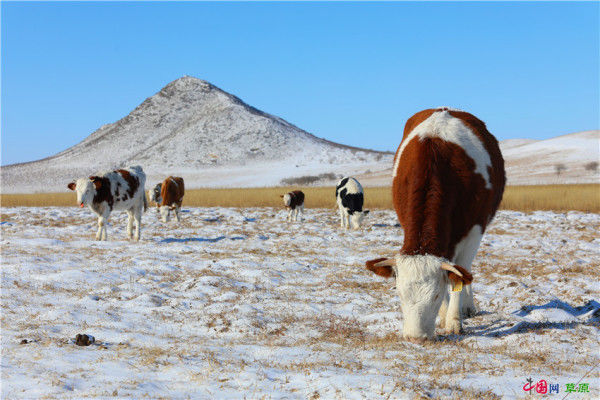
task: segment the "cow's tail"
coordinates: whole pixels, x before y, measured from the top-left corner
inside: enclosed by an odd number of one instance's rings
[[[143,202],[144,212],[147,211],[148,205],[148,203],[145,191],[143,193]]]

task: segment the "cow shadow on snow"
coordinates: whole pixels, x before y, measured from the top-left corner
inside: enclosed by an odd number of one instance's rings
[[[160,243],[177,243],[198,242],[202,242],[215,243],[227,238],[224,236],[217,236],[219,237],[211,238],[194,237],[182,238],[165,238],[160,240]]]
[[[219,236],[214,238],[191,237],[185,238],[165,238],[160,240],[159,243],[179,243],[196,242],[211,243],[215,243],[220,241],[226,239],[233,241],[247,239],[243,236],[233,236],[228,238],[225,236]]]
[[[516,322],[503,319],[497,319],[489,323],[480,325],[466,327],[464,336],[450,335],[441,337],[447,339],[455,338],[458,339],[476,336],[491,337],[503,337],[518,333],[526,333],[546,329],[571,329],[581,325],[596,326],[600,326],[600,303],[595,300],[590,300],[584,305],[575,307],[558,299],[555,299],[543,305],[525,305],[519,310],[511,313],[519,317],[525,317],[535,310],[561,310],[573,317],[578,318],[587,315],[587,318],[583,318],[579,320],[559,321],[538,321],[534,322],[526,321],[520,321]],[[477,315],[490,314],[491,313],[483,311]]]

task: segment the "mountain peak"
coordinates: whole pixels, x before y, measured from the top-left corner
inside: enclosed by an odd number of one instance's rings
[[[167,97],[171,97],[178,94],[183,94],[197,92],[209,92],[216,89],[220,91],[217,87],[208,82],[201,79],[186,75],[169,83],[158,92],[158,94]]]
[[[64,187],[64,182],[76,177],[130,165],[142,165],[149,179],[161,181],[168,174],[183,176],[192,187],[222,185],[253,186],[276,185],[283,179],[306,175],[349,174],[368,169],[378,168],[383,159],[391,159],[391,155],[342,145],[318,138],[282,119],[252,107],[239,98],[203,80],[190,76],[182,76],[166,85],[158,92],[146,99],[126,116],[113,123],[104,125],[78,144],[58,154],[39,161],[1,168],[4,190],[7,185],[14,191],[23,190],[23,181],[27,182],[28,190],[48,190],[48,181],[57,182],[54,191]]]

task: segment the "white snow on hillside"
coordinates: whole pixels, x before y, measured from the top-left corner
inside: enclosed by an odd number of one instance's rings
[[[592,169],[585,169],[588,164],[593,162],[600,163],[600,131],[595,130],[570,134],[544,140],[526,140],[519,144],[512,140],[501,142],[501,149],[506,162],[507,175],[509,184],[538,184],[571,183],[600,183],[600,168]],[[566,169],[558,174],[556,168],[562,164]]]
[[[277,117],[258,110],[232,95],[203,80],[187,76],[170,83],[157,93],[148,98],[128,115],[115,123],[104,125],[78,144],[54,156],[37,161],[0,167],[1,193],[16,193],[66,191],[66,185],[76,178],[131,165],[141,165],[147,173],[149,184],[160,182],[168,175],[183,176],[187,188],[210,187],[252,187],[281,185],[284,179],[328,174],[314,184],[332,186],[340,175],[355,175],[366,185],[390,185],[393,154],[345,146],[321,139]],[[600,131],[587,131],[545,140],[511,139],[500,143],[507,166],[508,184],[600,183],[600,170],[585,169],[588,163],[600,160]],[[399,126],[397,141],[389,144],[395,149],[402,139]],[[556,173],[556,165],[564,165],[566,169]]]
[[[363,231],[340,232],[335,211],[308,208],[304,223],[286,224],[284,209],[257,208],[253,209],[201,208],[184,209],[182,223],[161,224],[155,212],[146,212],[140,243],[125,242],[125,212],[111,215],[108,242],[94,242],[95,220],[87,208],[3,208],[0,226],[2,255],[1,301],[2,305],[2,398],[169,398],[410,399],[414,398],[509,399],[530,398],[522,389],[527,379],[561,385],[558,398],[564,397],[567,383],[589,383],[589,393],[572,393],[572,399],[600,399],[600,380],[597,371],[582,377],[600,362],[600,240],[597,234],[599,214],[500,211],[486,232],[473,267],[475,301],[481,312],[464,322],[465,335],[440,336],[440,340],[420,345],[401,340],[403,318],[392,281],[379,278],[365,269],[364,260],[395,254],[404,238],[393,211],[372,210]],[[96,343],[86,348],[75,345],[74,338],[79,333],[94,335]]]
[[[279,118],[251,107],[238,98],[205,81],[191,77],[184,77],[170,83],[155,95],[148,98],[128,115],[117,122],[103,126],[80,143],[52,157],[38,161],[2,167],[2,192],[64,191],[67,183],[74,178],[94,174],[99,171],[140,164],[147,173],[149,182],[159,181],[171,174],[183,176],[188,187],[209,186],[259,186],[279,184],[281,179],[306,175],[313,172],[340,174],[381,167],[380,161],[390,160],[393,155],[340,145],[316,137]]]
[[[569,134],[544,140],[522,139],[509,139],[500,142],[501,151],[504,158],[508,185],[570,184],[579,183],[600,183],[600,167],[594,168],[588,165],[594,162],[600,162],[600,130],[594,130]],[[377,168],[366,174],[359,174],[358,178],[366,185],[391,185],[392,164],[387,169]],[[558,175],[557,170],[558,165],[565,166]]]

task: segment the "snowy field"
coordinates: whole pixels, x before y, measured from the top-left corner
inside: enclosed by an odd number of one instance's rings
[[[89,210],[73,208],[3,208],[1,222],[2,288],[2,398],[246,398],[250,399],[275,398],[345,399],[446,398],[469,399],[542,397],[522,391],[527,378],[559,385],[560,393],[544,397],[564,398],[567,383],[589,383],[589,393],[574,392],[567,399],[600,399],[599,369],[588,372],[600,362],[600,243],[598,214],[500,211],[484,238],[473,267],[475,300],[481,312],[465,321],[463,336],[441,336],[438,340],[422,345],[401,341],[402,317],[392,283],[365,270],[364,260],[396,253],[402,242],[402,232],[392,211],[372,211],[362,231],[341,232],[335,211],[307,209],[305,223],[285,223],[283,209],[186,208],[181,223],[160,223],[154,210],[145,213],[141,243],[125,242],[125,213],[111,214],[107,243],[93,241],[97,223]],[[93,335],[97,342],[88,347],[76,346],[73,339],[80,333]]]

